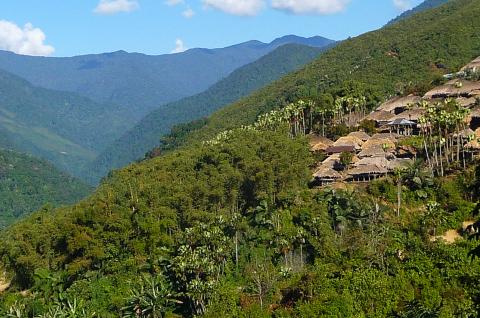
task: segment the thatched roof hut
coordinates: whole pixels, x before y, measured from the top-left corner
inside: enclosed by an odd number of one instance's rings
[[[325,151],[328,147],[332,146],[334,142],[331,140],[325,137],[317,135],[312,134],[307,136],[309,140],[310,150],[313,151]]]
[[[355,136],[349,136],[351,135],[347,136],[341,137],[333,144],[333,147],[344,147],[346,146],[355,148],[355,150],[360,150],[364,142],[359,138]]]
[[[424,98],[429,99],[435,98],[454,97],[469,97],[476,96],[480,95],[480,82],[470,82],[472,81],[454,79],[450,81],[443,85],[437,87],[433,89],[425,94]]]
[[[421,100],[421,97],[416,96],[412,95],[407,95],[409,96],[401,97],[395,97],[380,105],[376,110],[379,111],[383,111],[396,114],[405,110],[409,105],[413,105],[417,103]]]
[[[464,67],[460,70],[464,72],[470,70],[474,72],[479,71],[480,71],[480,57],[478,57],[472,61],[468,64],[464,66]]]
[[[387,175],[388,173],[388,169],[384,167],[379,166],[372,164],[374,165],[364,165],[357,167],[354,168],[349,171],[348,174],[353,180],[370,180],[371,178],[375,178]]]
[[[352,132],[347,136],[352,136],[357,138],[363,141],[364,142],[370,139],[370,136],[366,133],[362,131],[355,131],[357,132]]]
[[[335,154],[340,154],[344,152],[347,152],[354,153],[358,150],[354,147],[356,146],[332,146],[328,148],[327,148],[325,152],[328,154],[332,155]]]
[[[313,174],[313,177],[319,180],[319,181],[326,182],[342,179],[342,175],[333,169],[327,167],[323,167],[319,169]]]
[[[336,153],[328,157],[322,162],[318,168],[318,169],[325,168],[330,168],[334,169],[340,165],[340,153]]]
[[[385,157],[386,155],[386,153],[382,145],[373,145],[369,147],[363,147],[361,152],[358,154],[358,158],[363,159],[363,158],[372,157]]]
[[[388,139],[393,142],[395,143],[400,136],[401,135],[399,135],[395,133],[377,133],[372,136],[371,139],[375,140],[380,139]]]
[[[367,157],[362,159],[353,165],[356,167],[369,166],[374,165],[383,168],[387,169],[389,165],[388,160],[384,157]]]
[[[395,115],[395,114],[381,110],[379,111],[375,111],[371,113],[365,117],[365,120],[368,120],[375,121],[377,124],[379,126],[391,120]]]
[[[419,119],[425,114],[426,110],[427,109],[416,107],[415,108],[408,110],[397,115],[393,117],[392,117],[391,121],[394,121],[400,119],[405,119],[409,121],[418,122]]]

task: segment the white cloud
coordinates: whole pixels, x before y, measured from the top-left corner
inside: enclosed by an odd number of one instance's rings
[[[412,8],[412,5],[410,0],[393,0],[393,3],[396,9],[400,11],[405,11]]]
[[[241,16],[253,16],[259,13],[264,6],[264,0],[202,0],[203,4],[207,7],[214,8],[220,10],[229,14]]]
[[[175,49],[170,52],[173,53],[180,53],[186,51],[187,49],[184,44],[183,40],[179,39],[176,39],[175,44]]]
[[[46,37],[44,33],[41,29],[35,27],[30,23],[25,24],[23,28],[22,28],[11,22],[3,20],[0,20],[0,49],[14,52],[18,54],[28,55],[43,56],[51,55],[55,51],[54,47],[44,44]]]
[[[138,9],[139,5],[136,0],[101,0],[97,6],[94,10],[95,13],[105,15],[110,15],[122,12],[130,12]]]
[[[332,14],[337,13],[345,9],[348,4],[351,0],[272,0],[272,8],[289,12],[295,14],[317,14],[321,15]]]
[[[170,6],[173,6],[184,3],[184,0],[166,0],[165,3]]]
[[[185,18],[189,19],[193,17],[196,14],[194,10],[192,10],[189,6],[187,9],[182,12],[182,14]]]

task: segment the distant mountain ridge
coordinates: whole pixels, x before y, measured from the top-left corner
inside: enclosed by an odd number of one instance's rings
[[[440,6],[446,3],[451,0],[426,0],[414,8],[411,9],[404,12],[394,19],[393,19],[386,25],[389,25],[405,19],[409,17],[414,14],[427,10],[435,8]]]
[[[182,53],[153,56],[137,53],[117,52],[69,57],[38,57],[18,55],[10,52],[0,51],[0,68],[27,80],[36,86],[54,90],[73,92],[101,103],[109,103],[129,108],[129,117],[138,120],[160,105],[202,92],[206,89],[238,68],[254,61],[284,44],[293,43],[319,47],[331,44],[332,40],[320,37],[304,38],[291,35],[274,40],[270,43],[263,43],[259,41],[251,41],[219,49],[191,49]]]
[[[278,48],[257,61],[240,68],[202,93],[171,103],[163,105],[147,115],[136,125],[101,153],[93,163],[86,168],[85,175],[91,174],[93,183],[112,169],[121,167],[137,159],[141,159],[148,150],[158,145],[161,137],[169,132],[174,125],[201,118],[226,105],[233,102],[299,68],[316,58],[326,48],[318,48],[302,45],[288,44]],[[276,39],[277,43],[290,42],[290,37]],[[308,43],[319,45],[318,37],[310,39]]]

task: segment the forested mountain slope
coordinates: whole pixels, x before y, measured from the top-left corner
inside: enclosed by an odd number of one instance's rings
[[[31,156],[0,148],[0,229],[29,213],[37,210],[47,203],[56,206],[68,204],[72,204],[85,197],[92,189],[80,181],[71,177],[64,173],[59,171],[50,164],[43,160],[40,160]]]
[[[235,71],[227,77],[214,85],[204,92],[172,103],[161,106],[146,116],[134,127],[99,155],[95,161],[87,167],[85,174],[90,173],[94,180],[107,174],[111,169],[121,167],[135,160],[142,158],[146,152],[157,145],[161,137],[170,131],[174,125],[201,118],[226,105],[235,101],[268,84],[284,75],[301,67],[318,56],[325,49],[292,44],[281,47],[252,63],[242,67]]]
[[[118,137],[125,129],[133,124],[132,120],[127,114],[126,108],[101,104],[72,93],[62,92],[35,87],[25,80],[4,71],[0,71],[0,130],[3,140],[2,146],[29,153],[48,160],[55,164],[60,169],[78,175],[81,166],[95,158],[97,153]]]
[[[387,24],[392,24],[407,18],[417,13],[434,8],[438,7],[446,3],[451,0],[426,0],[414,8],[406,11],[404,12],[394,19],[393,19]]]
[[[420,13],[390,26],[344,41],[332,49],[321,55],[318,59],[297,71],[210,116],[203,127],[177,140],[175,144],[207,139],[222,131],[238,126],[252,123],[258,115],[301,98],[320,98],[322,94],[333,95],[351,85],[368,87],[371,96],[376,96],[381,99],[399,92],[414,91],[424,91],[427,87],[416,87],[416,85],[432,82],[449,72],[456,72],[458,68],[479,55],[480,49],[480,2],[471,0],[456,0],[441,7]]]
[[[74,92],[98,102],[124,106],[129,110],[128,116],[135,120],[139,120],[150,111],[162,104],[201,92],[239,67],[252,62],[282,45],[289,43],[297,43],[321,47],[329,44],[333,41],[320,37],[304,38],[293,36],[286,36],[267,44],[257,41],[251,41],[220,49],[192,49],[182,53],[153,56],[136,53],[118,52],[70,57],[38,57],[17,55],[9,52],[0,52],[0,68],[24,78],[35,85],[49,89]]]

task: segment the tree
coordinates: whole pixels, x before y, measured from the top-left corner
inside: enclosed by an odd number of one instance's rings
[[[348,168],[352,162],[353,158],[353,154],[350,152],[342,152],[340,155],[340,161],[344,168],[346,168],[348,171]]]
[[[127,302],[127,305],[122,310],[124,318],[162,318],[178,304],[183,303],[178,300],[178,296],[162,274],[158,274],[153,276],[145,275],[141,281],[140,286],[132,289],[131,294]]]

